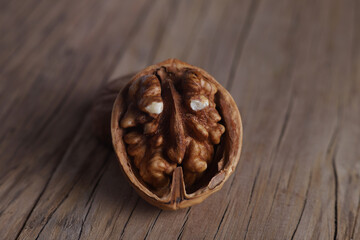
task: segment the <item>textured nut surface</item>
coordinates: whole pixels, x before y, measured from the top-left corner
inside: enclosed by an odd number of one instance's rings
[[[239,158],[242,138],[242,129],[240,116],[235,103],[228,92],[207,73],[201,69],[187,64],[175,59],[170,59],[159,64],[148,67],[133,77],[131,81],[120,92],[114,105],[112,117],[112,129],[113,143],[123,170],[137,191],[149,202],[162,208],[169,209],[183,208],[200,202],[213,192],[218,190],[234,170]]]

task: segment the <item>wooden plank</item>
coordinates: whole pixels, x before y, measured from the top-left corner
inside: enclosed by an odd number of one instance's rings
[[[112,1],[25,1],[0,2],[0,60],[0,160],[0,236],[6,239],[119,239],[305,239],[360,239],[360,153],[357,147],[360,140],[360,69],[360,32],[357,27],[360,5],[353,0],[309,1],[250,1],[246,0],[206,1]],[[91,131],[90,102],[102,83],[170,57],[175,57],[206,69],[231,91],[242,113],[245,131],[243,153],[236,172],[219,192],[210,197],[202,204],[175,212],[162,211],[148,204],[137,195],[122,175],[115,154],[96,140]]]
[[[84,238],[88,238],[88,234],[92,235],[106,236],[108,230],[106,226],[104,233],[100,231],[103,225],[96,222],[100,218],[93,219],[90,210],[94,209],[98,211],[97,205],[103,203],[103,195],[100,195],[100,202],[94,200],[94,208],[92,208],[93,195],[77,195],[73,198],[68,197],[64,197],[64,193],[62,190],[62,185],[69,185],[69,181],[66,181],[56,188],[50,187],[45,190],[44,196],[51,194],[61,200],[60,206],[57,199],[53,199],[48,202],[46,197],[39,200],[38,206],[42,206],[45,205],[45,208],[40,207],[33,212],[37,212],[31,216],[29,221],[31,222],[31,219],[45,219],[46,221],[35,229],[30,228],[29,232],[32,234],[36,234],[42,239],[44,236],[71,237],[78,235]],[[159,5],[153,7],[154,11],[149,14],[149,17],[144,20],[145,23],[140,30],[138,36],[137,34],[136,39],[141,39],[142,36],[147,37],[150,43],[151,43],[149,31],[153,25],[159,24],[160,21],[168,21],[168,13],[163,8],[166,3],[165,1],[160,1],[155,5]],[[136,42],[131,42],[131,43],[127,49],[124,52],[125,63],[133,57],[133,51],[134,47],[144,49],[143,46],[133,44],[144,44],[141,42]],[[63,175],[63,171],[67,171],[66,167],[62,170],[63,163],[59,167],[59,172],[56,172],[50,183],[59,183],[58,178]],[[90,182],[88,188],[94,187],[94,189],[97,189],[97,184],[89,181],[94,177],[89,175],[90,179],[85,178],[85,180]],[[87,220],[87,216],[89,216],[90,225],[82,225],[83,231],[79,231],[81,223],[80,219],[85,222]],[[72,206],[71,208],[73,202],[85,202],[86,199],[88,204],[80,205],[76,204],[76,212]],[[67,231],[61,235],[62,231],[59,229],[66,228],[67,230],[69,221],[71,224],[71,231]],[[123,62],[119,62],[119,66],[127,71],[132,70],[124,66]],[[78,155],[75,147],[74,153],[71,149],[69,155],[69,159],[73,155]],[[116,175],[120,175],[120,170],[115,162]],[[85,155],[83,159],[77,159],[80,163],[88,160]],[[66,196],[72,193],[72,189],[76,188],[76,184],[68,191]],[[106,180],[108,175],[112,172],[108,170],[103,178]],[[129,195],[133,195],[133,191],[126,187]],[[113,218],[114,208],[109,211],[111,215],[110,219]],[[116,187],[120,187],[110,182],[109,184],[111,188]],[[143,67],[141,61],[137,61],[138,67]],[[75,173],[68,178],[71,180],[77,175]],[[100,183],[100,189],[106,188],[108,186],[104,186]],[[45,209],[53,209],[53,212],[46,212]],[[68,161],[64,160],[64,165],[68,166]],[[126,214],[126,209],[120,213],[123,215]],[[126,224],[126,218],[123,218],[123,224]],[[109,175],[112,176],[109,180],[113,180],[113,175]],[[183,10],[188,10],[187,8],[192,6],[188,6]],[[157,35],[153,33],[153,37],[157,37]],[[121,226],[118,221],[117,226]],[[150,64],[145,62],[144,65]],[[25,231],[24,236],[28,233]],[[161,23],[158,27],[162,27]],[[110,168],[114,170],[114,166]],[[91,206],[87,205],[91,202]],[[153,208],[154,210],[158,212],[158,210]],[[60,226],[57,222],[61,222]],[[24,230],[28,230],[26,226]],[[95,232],[91,230],[95,228]],[[91,231],[88,230],[90,226]],[[149,51],[147,54],[151,54]],[[143,58],[137,58],[138,60]],[[82,172],[83,170],[77,170]],[[123,204],[119,204],[121,207]],[[148,207],[146,203],[145,207]],[[68,213],[65,216],[64,213]]]
[[[136,72],[148,65],[153,63],[154,54],[158,49],[160,41],[165,37],[166,31],[172,24],[176,15],[178,14],[177,7],[178,9],[178,4],[175,0],[169,1],[160,0],[153,3],[154,10],[146,19],[143,25],[134,39],[131,43],[125,50],[123,55],[119,60],[109,81],[130,73]]]
[[[230,69],[239,41],[243,36],[240,34],[244,34],[243,29],[248,19],[252,17],[248,14],[255,5],[251,5],[251,1],[215,1],[209,8],[204,20],[193,42],[193,46],[187,58],[183,59],[190,63],[203,67],[211,73],[214,71],[211,66],[215,60],[209,58],[210,56],[225,55],[230,56],[223,60],[224,68]],[[227,206],[216,204],[219,208],[215,210],[213,206],[207,202],[215,197],[224,195],[216,193],[200,205],[184,210],[179,214],[175,214],[166,212],[161,213],[148,236],[152,239],[159,239],[164,233],[175,238],[192,239],[212,238],[216,233],[219,224],[221,224],[221,215]],[[224,73],[224,75],[219,75],[218,81],[224,84],[229,75],[224,72],[215,72],[219,74]],[[206,224],[202,224],[205,219],[212,219]],[[220,27],[216,27],[215,22],[219,22]],[[238,24],[236,28],[233,27],[234,23]],[[215,11],[219,11],[216,15],[215,16]]]
[[[128,234],[132,234],[132,237],[139,238],[145,236],[153,238],[155,235],[152,230],[161,237],[165,229],[171,230],[169,234],[181,234],[181,227],[183,224],[183,215],[187,216],[185,211],[179,212],[175,214],[160,211],[154,207],[150,206],[142,200],[137,200],[132,203],[133,209],[124,209],[123,204],[119,202],[121,197],[115,209],[106,207],[109,203],[106,196],[103,196],[100,189],[114,189],[110,192],[119,192],[113,188],[119,186],[113,184],[113,178],[120,172],[113,171],[105,171],[104,180],[99,182],[99,194],[95,194],[94,200],[91,204],[91,208],[85,221],[81,237],[86,239],[92,236],[104,236],[109,237],[116,233],[125,238],[129,238]],[[141,67],[143,59],[148,57],[141,55],[141,57],[135,53],[148,49],[141,45],[142,42],[134,41],[125,53],[119,64],[113,76],[117,76],[116,71],[124,73],[132,69],[127,67],[127,58],[131,63],[132,59],[137,59],[137,64]],[[150,36],[148,27],[152,25],[163,25],[155,22],[163,19],[159,16],[161,12],[154,12],[153,17],[151,13],[136,38],[142,39],[142,35],[148,37]],[[165,222],[173,226],[177,224],[178,228],[163,226],[160,222]],[[107,216],[108,221],[98,217],[100,209],[103,216]],[[122,191],[122,195],[134,195],[133,191],[130,192]],[[183,6],[178,9],[187,12],[190,10]],[[114,228],[109,228],[109,221],[114,224]],[[213,11],[220,6],[212,6]],[[116,169],[116,164],[109,169]],[[149,43],[154,38],[148,38]],[[168,17],[164,17],[168,22]],[[71,218],[71,213],[67,218]],[[160,2],[159,5],[165,5]],[[181,31],[178,33],[184,35]],[[148,50],[146,53],[150,55]],[[171,221],[168,220],[171,216]],[[179,23],[183,24],[180,20]],[[209,17],[212,15],[206,15]],[[137,235],[134,235],[135,231]],[[178,15],[181,16],[180,12]],[[154,16],[160,17],[155,18]],[[174,220],[176,221],[174,225]],[[235,42],[234,49],[236,44]]]
[[[229,239],[240,239],[245,237],[247,224],[246,220],[250,218],[253,192],[257,180],[262,159],[267,160],[271,152],[271,143],[275,144],[279,137],[282,122],[277,119],[284,119],[290,95],[291,83],[288,79],[291,66],[292,48],[284,48],[285,44],[290,45],[293,37],[293,19],[297,6],[283,1],[279,1],[275,3],[261,2],[251,10],[255,16],[250,18],[253,22],[251,28],[247,31],[248,35],[240,38],[238,44],[243,45],[244,49],[239,48],[238,59],[235,66],[236,74],[234,80],[226,79],[223,84],[229,87],[238,104],[243,117],[244,125],[244,146],[242,156],[236,171],[236,175],[229,179],[229,183],[224,186],[221,193],[215,195],[198,207],[192,209],[190,217],[187,223],[188,228],[184,230],[184,239],[188,238],[194,234],[199,237],[202,232],[213,232],[208,238]],[[209,217],[216,223],[208,228],[207,224],[201,224],[201,219]],[[212,206],[218,206],[209,213],[206,211]]]
[[[232,188],[246,188],[234,194],[248,198],[248,203],[237,199],[229,207],[233,207],[224,218],[224,226],[219,238],[247,238],[251,239],[268,238],[281,238],[288,239],[294,237],[303,238],[327,239],[336,235],[336,215],[335,178],[332,163],[331,139],[336,128],[338,113],[339,97],[345,93],[341,91],[340,79],[337,73],[347,71],[350,64],[350,50],[343,47],[351,45],[351,28],[345,27],[353,24],[352,14],[346,17],[342,14],[349,11],[351,4],[342,4],[342,8],[338,8],[338,2],[319,2],[315,5],[311,1],[295,6],[294,29],[290,36],[290,42],[280,46],[290,46],[288,63],[295,58],[295,62],[284,68],[292,71],[282,76],[275,72],[269,76],[267,69],[268,63],[257,59],[252,61],[257,63],[258,72],[255,71],[256,65],[242,61],[237,72],[239,78],[251,78],[252,83],[234,83],[233,88],[241,92],[235,95],[245,116],[244,122],[246,127],[244,152],[245,158],[239,168],[235,179],[250,172],[251,179],[244,182],[234,182]],[[278,49],[262,49],[263,43],[252,49],[261,49],[263,59],[275,55]],[[251,37],[242,58],[252,62],[251,42],[257,41]],[[262,96],[247,96],[241,89],[258,91]],[[306,225],[298,236],[299,221]],[[277,62],[277,58],[268,58],[273,64]],[[278,89],[290,84],[287,91]],[[283,69],[272,66],[271,71]],[[283,99],[283,93],[288,94],[287,100]],[[245,162],[248,155],[252,162]],[[248,186],[253,183],[251,193]],[[253,29],[255,34],[256,29],[256,20]],[[334,18],[335,14],[343,17]],[[246,71],[252,74],[246,76]],[[283,17],[284,13],[277,16]]]
[[[132,238],[152,238],[152,230],[157,228],[158,224],[157,223],[165,220],[168,224],[172,223],[172,228],[165,227],[170,235],[177,235],[180,231],[182,225],[183,215],[186,215],[185,211],[180,211],[175,214],[169,214],[153,207],[148,204],[141,199],[139,199],[131,210],[131,214],[126,222],[118,223],[119,226],[124,226],[122,230],[120,227],[116,228],[121,237],[125,239]],[[153,39],[162,42],[173,42],[180,38],[194,38],[189,34],[185,34],[186,30],[189,25],[194,25],[196,21],[203,20],[198,18],[199,12],[203,11],[202,6],[206,3],[197,1],[195,6],[193,6],[187,2],[181,2],[178,8],[178,12],[172,14],[175,19],[172,19],[169,23],[172,29],[176,29],[176,33],[164,35],[162,39]],[[102,224],[99,223],[88,227],[90,228],[89,235],[84,236],[85,239],[94,234],[105,232],[106,234],[106,227]],[[115,76],[119,75],[118,73],[123,73],[136,68],[127,68],[121,65],[127,62],[127,58],[123,58],[120,62],[117,69],[115,71]],[[104,204],[103,196],[100,195],[96,197],[91,213],[96,211]],[[166,49],[167,58],[190,50],[184,49],[180,52],[180,48]],[[146,65],[140,57],[135,56],[138,68],[144,67]],[[144,27],[144,31],[139,32],[138,39],[149,36],[148,35],[146,27]],[[189,14],[189,18],[188,21],[194,21],[184,24],[183,17],[185,13]],[[142,49],[141,43],[134,42],[133,47],[135,49]],[[100,183],[100,188],[109,185],[113,183],[109,181]],[[88,222],[92,223],[98,219],[93,213]],[[130,52],[124,56],[132,60],[133,57]],[[109,209],[109,214],[113,215],[113,211]],[[160,235],[161,237],[164,233],[162,231]],[[154,55],[156,55],[160,52],[155,52]],[[166,216],[171,217],[171,221]],[[96,225],[101,225],[99,229]],[[143,62],[144,66],[139,65]],[[154,25],[152,22],[148,25]],[[157,24],[161,27],[162,27],[162,24]],[[160,53],[163,53],[163,47]],[[149,62],[146,64],[150,64],[153,62]]]
[[[360,191],[359,186],[359,158],[360,154],[356,148],[351,148],[352,144],[356,144],[359,140],[358,128],[353,125],[353,120],[358,121],[359,113],[355,108],[359,109],[359,100],[353,94],[359,90],[359,80],[357,71],[355,65],[359,62],[358,58],[359,54],[357,48],[358,43],[354,41],[358,31],[353,32],[356,28],[356,21],[355,14],[350,14],[351,10],[356,8],[351,1],[345,1],[340,7],[334,2],[328,13],[330,18],[325,25],[327,30],[325,36],[329,39],[324,39],[326,49],[327,63],[327,85],[333,82],[332,85],[325,88],[328,92],[328,98],[334,99],[333,111],[334,111],[332,119],[336,121],[328,146],[325,156],[326,163],[317,163],[313,176],[326,175],[327,172],[333,171],[331,178],[333,184],[331,194],[328,200],[331,204],[327,212],[323,212],[318,213],[316,207],[318,202],[322,197],[325,188],[329,188],[329,181],[324,181],[319,187],[318,182],[314,181],[314,185],[309,189],[309,196],[303,211],[303,215],[294,238],[300,239],[306,236],[315,238],[318,236],[322,237],[323,232],[318,230],[325,228],[321,225],[328,223],[333,233],[334,239],[355,239],[354,234],[356,227],[356,217],[358,213]],[[323,99],[324,103],[322,108],[328,108],[330,103],[329,99]],[[323,220],[313,226],[308,224],[314,223],[314,217]]]
[[[168,26],[165,37],[161,39],[158,43],[159,49],[154,55],[153,63],[159,62],[169,58],[185,59],[186,55],[190,53],[190,47],[195,37],[197,31],[199,27],[204,20],[204,16],[208,10],[213,1],[195,1],[188,0],[184,1],[181,1],[178,6],[176,16],[173,23]]]
[[[51,177],[62,158],[72,138],[77,132],[84,116],[88,109],[94,93],[99,87],[102,81],[112,70],[114,62],[131,35],[136,25],[130,24],[125,20],[132,20],[135,24],[138,15],[147,11],[148,5],[143,1],[134,4],[129,1],[118,3],[111,1],[102,2],[99,7],[99,2],[95,1],[85,3],[80,1],[69,5],[69,1],[63,1],[55,4],[54,9],[47,2],[40,2],[33,11],[28,11],[29,15],[23,15],[21,6],[18,13],[15,6],[13,14],[9,14],[9,18],[21,16],[20,21],[14,20],[19,26],[20,33],[14,30],[18,26],[12,25],[13,30],[8,32],[10,39],[18,39],[22,30],[26,29],[27,35],[17,41],[9,41],[7,37],[1,40],[1,45],[6,46],[11,42],[11,53],[0,55],[2,60],[6,60],[1,69],[1,102],[5,107],[1,109],[1,141],[0,150],[1,154],[0,171],[1,180],[0,191],[0,235],[6,239],[11,239],[17,236],[34,210],[49,183]],[[36,215],[31,220],[33,225],[36,229],[29,235],[36,237],[37,231],[41,226],[44,216],[36,220]],[[131,11],[135,14],[131,16],[124,15],[127,11]],[[108,26],[110,18],[115,25]],[[3,21],[0,25],[5,26],[8,21]],[[72,187],[66,184],[65,188]],[[53,210],[46,209],[47,213]]]
[[[306,9],[302,11],[308,21],[317,22],[312,28],[301,26],[300,30],[308,49],[300,48],[299,60],[295,66],[296,72],[294,73],[296,96],[294,100],[293,115],[289,115],[288,134],[284,134],[284,149],[279,151],[279,154],[291,152],[286,149],[299,142],[302,150],[297,153],[287,154],[291,161],[285,165],[283,172],[288,172],[282,180],[286,183],[287,191],[282,193],[278,191],[274,197],[281,200],[274,204],[273,208],[269,215],[269,219],[274,219],[275,214],[280,221],[288,218],[289,222],[286,229],[277,228],[286,236],[292,236],[298,239],[307,238],[323,239],[328,237],[342,239],[347,238],[338,234],[338,180],[337,169],[334,164],[336,135],[339,127],[339,121],[342,116],[339,106],[343,106],[342,99],[346,92],[342,87],[347,85],[342,84],[343,78],[350,80],[348,73],[351,65],[351,46],[352,38],[351,34],[352,28],[347,28],[354,23],[354,16],[348,13],[353,7],[351,1],[345,2],[339,6],[337,1],[315,6],[306,5]],[[290,205],[293,215],[289,214],[285,217],[282,213],[279,218],[278,213],[283,212],[287,208],[279,205],[283,198],[285,205]],[[274,231],[274,220],[270,220],[266,232]],[[297,116],[306,115],[306,125]],[[301,204],[290,203],[299,201],[297,194],[302,195]],[[297,235],[300,226],[303,232]],[[309,176],[308,182],[301,181]],[[300,132],[298,125],[304,125]],[[307,225],[306,230],[302,228],[302,224]],[[279,184],[279,190],[283,187]],[[354,195],[360,189],[355,190]]]

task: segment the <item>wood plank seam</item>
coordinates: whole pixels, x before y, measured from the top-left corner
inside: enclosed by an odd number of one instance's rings
[[[256,1],[252,1],[247,14],[244,25],[239,36],[239,39],[235,49],[235,53],[234,57],[232,61],[229,78],[227,82],[226,87],[228,89],[230,89],[234,80],[235,70],[237,66],[239,63],[241,57],[241,53],[245,45],[247,38],[249,34],[256,15],[258,9],[261,1],[259,0],[254,0]],[[231,201],[229,201],[222,215],[219,225],[215,234],[214,239],[215,239],[221,227],[223,221],[228,209],[230,202]],[[233,185],[234,181],[235,178],[233,177],[232,182],[231,180],[229,191],[231,190],[231,186]]]
[[[309,178],[307,187],[304,201],[300,215],[299,219],[296,225],[292,235],[291,238],[291,240],[293,240],[295,236],[301,221],[303,216],[304,211],[307,205],[308,196],[311,183],[312,179],[312,171],[310,171],[310,176]]]
[[[200,13],[198,18],[199,19],[203,19],[205,14],[209,7],[207,6],[210,5],[205,3],[207,2],[202,3],[207,5],[204,5],[208,7],[206,8],[202,8],[203,10],[201,15]],[[184,229],[183,227],[180,231],[179,236],[181,236]],[[184,52],[190,52],[190,48],[185,48],[188,50],[186,51]],[[146,237],[147,237],[149,233],[149,229],[146,235]],[[200,23],[200,21],[198,19],[197,23],[198,22],[199,25]],[[185,223],[186,223],[185,221],[184,225],[185,227]],[[158,45],[157,43],[155,46],[155,48],[157,44]],[[193,29],[195,29],[194,26]],[[192,35],[194,34],[189,34]],[[155,53],[154,55],[156,55]],[[154,224],[155,226],[155,223]]]
[[[150,226],[146,233],[145,238],[144,236],[144,240],[148,239],[148,237],[150,233],[158,219],[163,210],[159,210],[159,212],[156,217],[152,224]]]
[[[257,172],[254,179],[251,190],[249,199],[247,205],[246,209],[249,210],[250,204],[252,203],[252,199],[255,188],[258,178],[260,172],[261,166],[259,166],[257,170]],[[248,223],[247,224],[245,231],[245,235],[244,239],[246,239],[247,235],[251,220],[252,220],[253,210],[254,212],[254,208],[255,207],[251,208],[251,211]]]
[[[240,58],[241,60],[241,55],[248,37],[255,18],[256,16],[257,11],[261,2],[261,0],[252,0],[249,8],[247,16],[244,23],[243,28],[240,34],[237,46],[236,46],[234,58],[233,58],[230,70],[229,78],[226,85],[226,89],[230,90],[232,87],[234,80],[236,69],[236,68],[239,64]]]
[[[217,228],[217,230],[215,234],[213,239],[216,239],[216,237],[221,227],[225,216],[228,210],[229,206],[231,202],[230,200],[227,204],[223,214],[222,215],[221,219]]]
[[[286,74],[290,81],[290,91],[289,89],[290,94],[284,118],[279,136],[275,148],[275,152],[271,154],[271,159],[276,159],[282,143],[286,130],[290,121],[290,117],[293,110],[294,104],[296,98],[294,90],[294,84],[293,73],[296,61],[296,57],[294,53],[292,53],[293,56],[291,57],[288,65]],[[300,14],[299,15],[299,11],[295,13],[288,35],[288,39],[292,39],[291,36],[295,34],[298,30]],[[278,181],[276,185],[274,193],[272,197],[272,201],[271,205],[270,210],[266,218],[268,222],[271,213],[273,209],[276,196],[279,187],[280,181]],[[272,165],[270,170],[269,179],[271,179],[272,174],[274,165]],[[282,168],[281,171],[282,173]],[[263,233],[262,236],[263,238]]]
[[[160,49],[162,39],[163,39],[165,34],[167,31],[168,27],[170,27],[174,21],[172,20],[174,20],[176,16],[178,11],[173,11],[175,12],[169,11],[164,21],[159,26],[157,30],[156,38],[149,54],[148,59],[148,64],[152,64],[155,58],[156,54]],[[172,0],[171,3],[170,9],[177,9],[178,4],[179,4],[177,0]]]
[[[208,1],[203,1],[202,4],[201,10],[196,19],[196,24],[193,25],[190,30],[190,34],[188,35],[192,36],[186,40],[188,41],[185,43],[185,47],[186,51],[183,51],[183,53],[180,58],[181,59],[187,59],[188,57],[188,55],[191,50],[193,45],[191,41],[190,40],[195,34],[196,30],[201,24],[204,20],[206,14],[210,7],[210,5]]]
[[[242,31],[241,31],[238,42],[236,46],[234,58],[233,58],[231,66],[229,78],[227,82],[226,87],[228,89],[230,89],[234,80],[235,72],[236,68],[239,63],[241,56],[242,51],[245,45],[246,41],[251,29],[253,23],[256,16],[256,13],[259,7],[261,1],[260,0],[256,0],[251,2]],[[215,234],[214,239],[215,239],[221,227],[223,221],[228,209],[230,202],[231,201],[229,201],[222,215],[219,225]],[[231,180],[229,191],[231,190],[231,186],[233,185],[235,179],[233,176],[232,182]],[[255,186],[256,180],[255,181],[252,188],[251,196]],[[260,168],[257,171],[257,175],[258,175]],[[182,228],[181,235],[183,230]]]
[[[178,235],[177,240],[180,240],[182,238],[183,232],[185,228],[185,226],[188,220],[190,211],[191,209],[191,207],[189,207],[185,215],[184,219],[185,219],[183,224]]]
[[[0,29],[4,35],[0,48],[4,52],[0,65],[7,67],[0,72],[0,100],[7,104],[0,111],[0,122],[5,121],[0,136],[1,157],[0,182],[1,201],[0,218],[3,222],[0,232],[6,239],[43,238],[69,238],[73,239],[120,238],[158,239],[164,236],[181,239],[223,238],[250,239],[273,238],[298,239],[302,238],[357,239],[360,232],[359,151],[357,144],[360,138],[359,117],[359,47],[360,33],[358,28],[360,3],[352,0],[310,1],[288,2],[284,0],[274,3],[228,0],[221,3],[215,1],[181,2],[176,0],[134,3],[128,0],[120,4],[113,0],[87,4],[81,0],[69,8],[68,1],[52,5],[44,1],[20,6],[21,0],[15,0],[1,10],[5,24]],[[213,73],[232,93],[244,115],[247,145],[236,173],[223,188],[224,194],[215,195],[196,207],[174,213],[162,212],[147,205],[123,179],[114,159],[99,172],[108,159],[109,152],[98,144],[89,131],[80,133],[78,129],[89,127],[88,110],[91,96],[99,85],[113,78],[108,73],[130,71],[166,57],[168,55],[184,59]],[[137,14],[126,16],[128,7],[135,10]],[[249,10],[255,6],[254,15],[249,21]],[[135,26],[141,16],[145,23]],[[121,58],[117,68],[112,64]],[[95,150],[93,157],[87,158]]]
[[[293,98],[293,93],[291,93],[290,100],[291,104],[288,104],[288,108],[286,111],[286,112],[282,126],[284,133],[281,132],[278,139],[277,144],[279,144],[277,149],[276,147],[274,154],[271,154],[272,158],[276,159],[277,156],[280,149],[280,145],[284,136],[284,134],[288,125],[288,123],[290,119],[290,115],[293,108],[293,102],[294,102]],[[270,209],[266,218],[268,222],[271,213],[273,209],[276,196],[277,193],[279,188],[280,182],[281,181],[278,181],[275,188],[274,193],[272,197],[272,201]],[[271,178],[274,165],[272,165],[270,170],[269,179]],[[281,173],[283,170],[283,168],[281,168]],[[288,116],[286,115],[287,113],[288,115]],[[285,127],[283,126],[286,125]]]
[[[32,213],[36,207],[38,203],[41,198],[58,167],[61,163],[71,151],[76,142],[76,139],[80,137],[83,134],[79,134],[83,131],[81,130],[85,125],[85,119],[90,119],[89,114],[87,114],[76,129],[80,129],[70,138],[73,139],[67,148],[63,158],[57,163],[49,177],[43,189],[40,193],[29,213],[26,217],[23,225],[15,238],[18,239],[25,227]],[[124,44],[123,48],[124,50],[131,41],[139,27],[143,24],[145,19],[147,15],[150,11],[152,6],[151,2],[147,2],[142,8],[140,16],[135,23],[127,38]],[[42,228],[38,235],[38,238],[50,219],[52,215],[60,205],[64,202],[71,191],[76,184],[76,181],[68,193],[65,196],[60,203],[55,209],[49,216],[45,224]],[[60,108],[66,102],[61,100],[60,103],[49,117],[48,121],[46,121],[46,125],[50,124],[51,119],[54,119],[56,111],[55,110]],[[113,67],[110,67],[111,71],[107,72],[107,77],[103,80],[107,80],[109,76],[109,72],[110,74],[116,66],[118,59],[113,61]],[[71,85],[70,91],[73,89],[77,82],[78,81],[74,81]],[[85,68],[86,64],[84,64],[83,70],[78,73],[79,77],[82,73]],[[62,98],[64,99],[70,94],[67,94]],[[121,50],[119,54],[121,57]]]
[[[86,126],[84,123],[82,127],[78,128],[78,129],[75,134],[73,139],[67,148],[67,150],[64,154],[63,156],[58,163],[54,167],[54,168],[46,182],[46,183],[43,188],[36,200],[28,215],[26,217],[24,223],[16,236],[17,240],[23,231],[31,215],[38,204],[39,201],[43,195],[49,184],[54,174],[57,170],[63,160],[67,158],[73,150],[77,143],[81,137],[82,133],[85,132],[86,128],[84,126]],[[65,196],[64,197],[60,202],[59,204],[48,218],[46,221],[47,223],[51,216],[55,211],[61,204],[64,200],[65,201],[71,191],[79,179],[77,179],[77,180],[72,186]]]
[[[360,211],[360,198],[359,198],[357,210],[357,212],[355,216],[355,220],[353,229],[351,235],[351,239],[354,239],[354,236],[357,225],[357,221]]]
[[[334,234],[333,239],[335,240],[337,239],[338,231],[338,199],[339,189],[338,191],[339,186],[338,179],[338,175],[335,161],[338,147],[338,140],[339,124],[339,116],[336,121],[336,125],[333,133],[330,139],[330,141],[327,150],[327,159],[330,159],[333,172],[334,182]]]
[[[57,210],[65,201],[69,196],[70,192],[72,191],[76,184],[76,182],[70,189],[60,202],[55,208],[48,216],[46,219],[45,223],[42,227],[37,235],[36,240],[38,239],[45,228],[45,227],[48,223],[53,215]]]
[[[76,185],[80,180],[80,176],[75,180],[73,184],[69,190],[60,202],[49,215],[46,219],[46,221],[44,225],[43,225],[36,238],[37,239],[39,238],[42,232],[45,228],[46,226],[49,222],[53,215],[60,207],[65,201],[69,196],[72,191]],[[100,181],[102,174],[100,173],[104,172],[104,170],[107,165],[109,158],[109,157],[111,154],[109,153],[107,158],[105,160],[100,169],[96,175],[100,175],[99,179],[96,181],[97,185]],[[89,201],[88,199],[88,202],[85,204],[87,205]],[[78,135],[81,136],[81,134]],[[59,163],[58,167],[60,165]],[[93,194],[93,193],[94,192],[90,193]],[[94,188],[93,191],[95,190]],[[19,235],[20,236],[21,232]]]
[[[24,8],[24,12],[30,9],[30,13],[28,13],[28,19],[27,19],[30,23],[31,19],[30,21],[32,15],[37,16],[43,15],[41,16],[43,17],[47,17],[42,14],[38,13],[40,14],[36,13],[41,10],[42,12],[43,10],[41,7],[42,4],[41,1],[37,1],[38,4],[32,6],[27,8]],[[17,55],[17,52],[21,49],[21,45],[18,45],[13,51],[6,59],[3,64],[2,62],[1,64],[3,69],[5,69],[7,65],[7,63],[10,63],[10,59],[16,55]],[[25,59],[30,55],[32,51],[37,49],[37,47],[35,47],[31,49],[27,55],[26,53],[23,57],[23,59]],[[53,11],[54,10],[56,10],[57,5],[52,6]],[[51,11],[49,11],[45,14],[50,15]],[[45,3],[47,2],[45,1],[44,1]],[[39,42],[41,42],[40,40]]]
[[[110,70],[104,75],[103,84],[103,85],[107,82],[113,80],[112,78],[111,80],[111,75],[114,71],[118,63],[126,51],[126,50],[130,44],[140,28],[144,23],[146,19],[146,18],[151,11],[154,5],[152,1],[146,1],[146,3],[141,10],[139,16],[134,25],[127,36],[123,46],[119,52],[114,58],[114,60],[112,64],[109,68]]]
[[[120,235],[120,239],[123,239],[124,234],[127,226],[133,214],[133,213],[135,210],[140,199],[140,197],[137,197],[137,199],[132,210],[131,211],[129,216],[126,222],[125,222],[124,226]]]
[[[86,207],[90,201],[90,205],[87,210],[84,218],[81,225],[78,240],[81,238],[84,225],[85,222],[92,207],[92,205],[94,201],[95,191],[96,191],[101,180],[104,174],[106,169],[107,169],[109,164],[109,160],[112,154],[113,153],[109,153],[105,160],[103,165],[100,169],[100,174],[97,180],[96,181],[95,185],[93,188],[88,200],[86,204]]]
[[[155,41],[153,47],[152,45],[152,49],[156,49],[150,55],[148,64],[152,64],[150,63],[152,62],[154,57],[159,49],[158,48],[161,42],[161,39],[165,36],[162,34],[157,34],[160,35],[159,39],[156,39],[159,41]],[[205,1],[204,0],[202,4],[206,6],[204,7],[203,7],[201,12],[197,18],[197,23],[200,24],[204,17],[206,13],[209,8],[209,4]],[[146,239],[150,235],[151,231],[154,227],[160,214],[159,214],[156,218],[152,225],[150,225],[149,229],[148,229],[144,238]],[[184,54],[190,52],[191,48],[187,47],[186,50],[185,52],[184,50]],[[164,31],[161,29],[165,29],[166,27],[167,26],[160,28],[160,32],[160,33]],[[173,17],[174,20],[175,16],[176,15],[169,15],[166,17]],[[171,24],[173,22],[168,20],[166,22]],[[181,232],[185,229],[181,229],[179,236],[183,233]],[[131,216],[130,214],[128,221],[129,223]],[[195,31],[195,27],[194,25],[192,29]],[[125,227],[124,227],[122,235],[124,234],[124,231]],[[176,1],[171,2],[174,4]],[[195,34],[189,34],[192,36]]]
[[[238,42],[235,49],[235,54],[233,60],[232,58],[232,62],[230,70],[229,78],[226,84],[226,89],[230,91],[231,88],[234,80],[236,69],[236,68],[239,64],[240,58],[241,58],[241,54],[248,36],[258,8],[260,4],[260,0],[254,0],[256,1],[252,1],[248,11],[248,14],[245,20],[244,26],[240,34]],[[229,190],[230,191],[236,177],[232,177]]]
[[[359,53],[360,45],[359,43],[360,37],[359,31],[358,24],[360,21],[360,14],[358,14],[360,9],[360,3],[359,1],[355,1],[353,9],[354,18],[353,28],[352,32],[353,32],[352,46],[351,57],[352,63],[354,63],[352,67],[352,71],[354,75],[352,78],[351,86],[352,84],[351,91],[350,89],[352,97],[357,95],[356,90],[358,89],[359,81],[358,83],[358,78],[356,77],[358,69],[358,65],[356,65],[357,60],[356,62],[357,53]],[[359,224],[358,219],[360,215],[360,198],[359,198],[357,206],[353,228],[351,234],[351,239],[356,239],[354,238],[357,227],[360,229],[357,225]],[[359,230],[357,232],[359,235]]]
[[[212,41],[211,49],[216,49],[216,48],[219,44],[219,37],[217,37],[221,34],[219,34],[225,22],[228,8],[232,6],[229,1],[227,6],[222,13],[222,15],[215,29],[216,29]],[[214,67],[216,55],[217,52],[215,51],[211,51],[210,56],[210,58],[209,69],[213,69]]]
[[[288,126],[290,115],[291,112],[293,108],[294,99],[295,99],[294,93],[292,87],[290,89],[290,100],[288,104],[284,119],[278,140],[276,144],[275,151],[275,153],[276,155],[280,148],[280,146],[281,144],[286,130]]]

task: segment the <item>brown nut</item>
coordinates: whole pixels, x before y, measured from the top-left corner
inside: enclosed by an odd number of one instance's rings
[[[113,107],[111,122],[112,141],[123,171],[130,182],[139,194],[148,202],[163,209],[174,209],[185,208],[201,202],[211,194],[219,190],[235,169],[239,159],[242,145],[242,127],[241,118],[235,102],[227,90],[220,85],[211,75],[199,68],[180,61],[176,59],[170,59],[163,62],[147,67],[133,77],[129,83],[124,86],[118,95]]]

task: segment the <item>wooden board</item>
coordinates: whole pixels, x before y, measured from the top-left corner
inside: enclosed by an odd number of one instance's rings
[[[2,0],[0,7],[0,239],[360,239],[360,27],[360,2],[353,0],[285,1],[217,0],[95,1]],[[236,171],[223,188],[199,205],[175,212],[163,211],[150,205],[140,198],[128,184],[120,171],[115,154],[93,136],[90,110],[96,93],[102,86],[116,78],[168,58],[177,58],[205,69],[230,91],[239,106],[244,122],[243,152]]]

